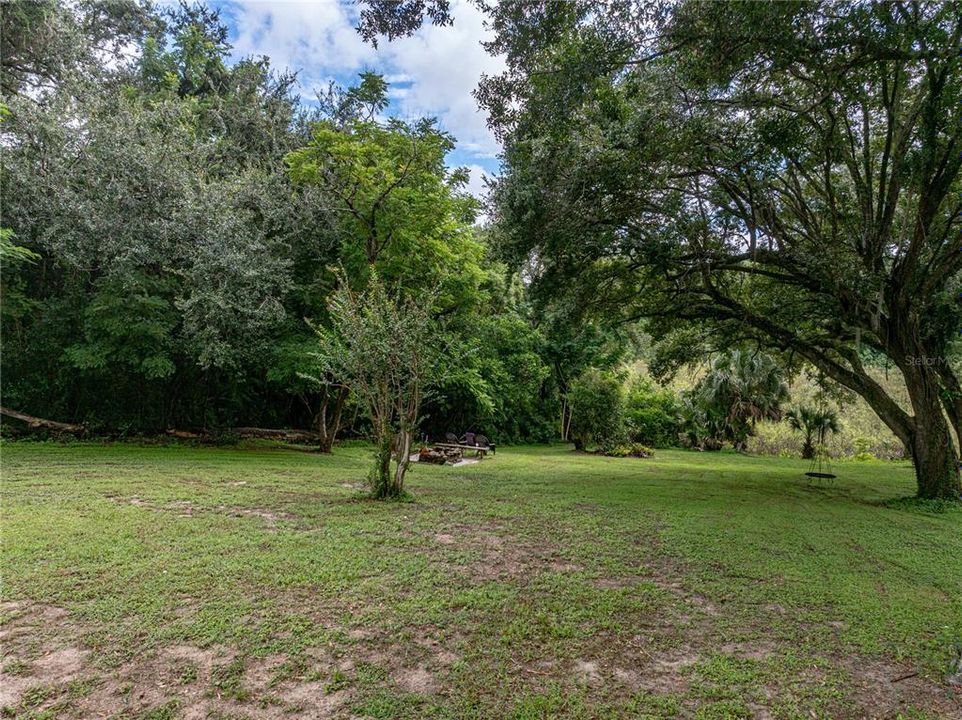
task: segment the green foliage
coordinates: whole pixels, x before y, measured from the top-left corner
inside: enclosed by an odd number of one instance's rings
[[[524,289],[519,279],[495,264],[490,270],[476,309],[448,317],[449,323],[446,335],[459,360],[446,371],[436,395],[427,403],[425,429],[431,437],[442,437],[445,432],[479,431],[500,443],[530,441],[546,441],[557,437],[557,393],[547,361],[548,352],[546,339],[539,328],[533,327],[533,312],[524,297]]]
[[[38,254],[24,247],[13,244],[14,232],[8,228],[0,228],[0,261],[8,272],[11,267],[23,262],[33,262],[40,258]]]
[[[638,378],[629,385],[625,399],[625,422],[627,435],[632,442],[657,447],[670,447],[678,444],[680,404],[676,394],[669,389],[657,387],[650,378]]]
[[[0,317],[16,326],[31,310],[33,303],[25,290],[26,286],[23,265],[37,262],[41,258],[38,254],[13,242],[14,234],[10,228],[0,228],[0,296],[3,300],[0,304]]]
[[[64,349],[66,358],[79,370],[109,373],[125,368],[149,380],[167,377],[175,371],[172,353],[174,346],[172,335],[177,322],[177,316],[162,279],[148,277],[127,277],[125,284],[116,279],[104,279],[84,310],[83,340]]]
[[[593,369],[589,369],[574,381],[568,394],[568,400],[571,406],[571,436],[577,450],[583,450],[592,444],[603,446],[620,440],[624,433],[624,394],[621,380],[613,374]]]
[[[652,457],[655,451],[649,447],[637,442],[632,442],[628,443],[616,443],[604,445],[601,450],[604,455],[612,457],[625,457],[648,458]]]
[[[453,138],[435,128],[431,120],[408,124],[392,118],[383,124],[370,120],[354,119],[345,128],[328,119],[315,124],[309,145],[288,154],[286,159],[293,182],[321,187],[339,204],[338,231],[340,260],[352,278],[364,279],[371,268],[376,268],[386,282],[403,284],[406,290],[440,287],[439,306],[448,310],[462,306],[475,294],[484,274],[479,265],[483,248],[473,239],[471,226],[477,201],[460,191],[467,177],[461,170],[448,174],[443,161],[453,146]]]
[[[781,404],[788,399],[788,389],[781,370],[771,356],[758,352],[735,350],[714,359],[709,372],[692,390],[685,394],[682,411],[686,434],[692,444],[708,449],[719,449],[723,441],[730,441],[737,451],[746,449],[748,438],[754,434],[756,423],[765,420],[778,420],[781,416]]]

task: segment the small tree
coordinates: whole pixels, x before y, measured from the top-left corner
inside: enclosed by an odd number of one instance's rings
[[[620,439],[623,432],[623,391],[621,382],[611,374],[601,372],[596,369],[589,369],[573,382],[568,393],[568,400],[571,410],[571,437],[577,450],[584,450],[589,443],[603,444]]]
[[[836,413],[829,409],[821,409],[802,406],[789,411],[786,416],[791,427],[806,434],[801,457],[809,460],[815,456],[815,442],[822,446],[827,435],[839,431],[838,417]]]
[[[342,273],[339,277],[338,287],[328,304],[332,328],[319,330],[322,343],[321,357],[326,370],[343,379],[365,410],[372,427],[372,439],[375,445],[375,463],[371,474],[372,494],[378,499],[397,498],[403,494],[404,482],[421,405],[436,376],[439,359],[442,355],[429,311],[431,299],[420,302],[389,293],[376,273],[372,272],[367,288],[359,292],[350,287]],[[391,458],[396,462],[391,473]]]

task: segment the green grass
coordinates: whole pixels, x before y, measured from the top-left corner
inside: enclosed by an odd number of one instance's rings
[[[506,449],[478,465],[455,468],[415,466],[408,480],[414,503],[379,503],[363,499],[354,486],[365,478],[370,452],[362,447],[340,448],[332,457],[262,444],[232,448],[74,444],[7,443],[3,447],[4,623],[13,633],[4,650],[3,672],[21,683],[37,673],[37,684],[4,712],[10,717],[83,717],[98,711],[121,717],[173,718],[201,706],[210,717],[295,717],[322,702],[335,717],[414,718],[754,718],[761,707],[777,718],[941,717],[962,713],[962,698],[943,679],[962,636],[962,509],[898,500],[912,493],[914,476],[906,464],[837,463],[834,484],[808,486],[803,461],[663,450],[647,461],[579,455],[562,446]],[[43,676],[51,653],[65,646],[87,651],[83,666],[64,678]]]

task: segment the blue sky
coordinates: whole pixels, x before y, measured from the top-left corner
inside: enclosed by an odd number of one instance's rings
[[[313,101],[316,89],[325,89],[331,80],[343,85],[355,84],[359,72],[370,70],[383,74],[391,85],[389,113],[406,119],[435,115],[441,127],[457,137],[457,148],[449,157],[449,164],[468,166],[471,170],[471,191],[479,195],[483,189],[482,174],[497,174],[499,146],[485,124],[485,115],[478,108],[472,94],[482,73],[498,73],[503,66],[501,59],[489,56],[479,44],[487,35],[480,12],[464,0],[453,0],[454,27],[423,27],[416,35],[391,42],[382,39],[377,50],[364,43],[354,30],[357,10],[352,3],[339,0],[211,0],[230,30],[234,57],[267,55],[275,67],[297,71],[300,91],[305,102]]]

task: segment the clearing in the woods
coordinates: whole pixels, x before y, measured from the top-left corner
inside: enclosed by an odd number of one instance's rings
[[[894,499],[913,493],[914,475],[906,464],[843,463],[833,484],[808,486],[803,461],[663,450],[647,461],[579,455],[562,446],[500,450],[495,458],[461,468],[417,466],[408,479],[414,502],[381,504],[360,498],[358,488],[369,468],[368,448],[341,448],[330,456],[259,444],[228,449],[11,443],[3,446],[3,590],[0,695],[3,717],[242,718],[945,718],[962,717],[962,688],[953,683],[962,642],[962,510]]]

